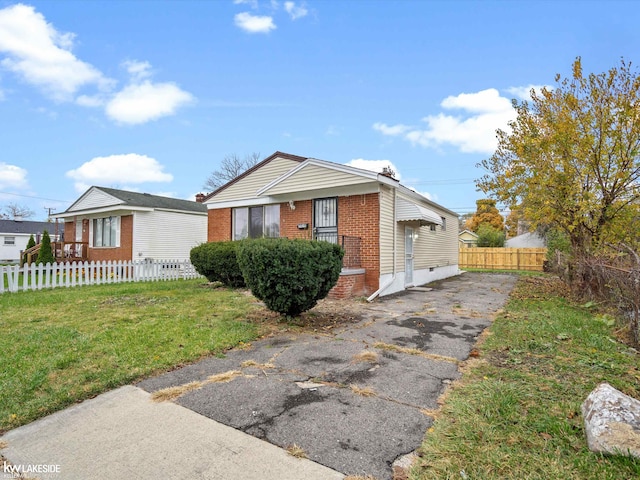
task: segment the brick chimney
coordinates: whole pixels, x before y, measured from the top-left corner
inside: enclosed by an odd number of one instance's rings
[[[395,177],[395,173],[393,169],[389,166],[385,166],[387,167],[383,167],[383,169],[381,173],[381,175],[385,176],[394,180],[396,180]]]
[[[201,193],[197,193],[199,194],[196,194],[195,199],[196,202],[201,203],[203,202],[205,198],[205,194]]]

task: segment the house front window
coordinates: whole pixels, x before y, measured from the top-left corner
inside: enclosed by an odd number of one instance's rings
[[[233,239],[238,240],[249,238],[272,237],[276,238],[280,236],[280,205],[267,205],[263,206],[235,208],[233,208]]]
[[[93,247],[115,247],[119,246],[119,217],[112,216],[108,217],[93,219],[92,223],[93,237]]]
[[[4,239],[4,245],[12,246],[15,245],[15,237],[13,236],[5,236]]]

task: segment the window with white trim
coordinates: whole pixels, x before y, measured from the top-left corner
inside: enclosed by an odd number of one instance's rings
[[[93,247],[115,247],[119,246],[119,237],[120,217],[110,216],[111,217],[98,218],[92,220],[92,233]]]
[[[246,238],[274,237],[276,238],[280,236],[280,204],[268,205],[251,207],[233,208],[233,240],[239,240]]]
[[[11,246],[15,245],[15,237],[13,236],[5,236],[4,239],[4,245]]]

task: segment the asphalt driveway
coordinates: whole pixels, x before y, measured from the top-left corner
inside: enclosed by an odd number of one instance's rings
[[[152,393],[179,386],[183,394],[169,400],[211,419],[283,448],[297,445],[313,461],[347,475],[371,475],[378,479],[391,479],[393,463],[417,449],[433,420],[431,415],[438,406],[437,400],[449,383],[459,377],[459,362],[467,358],[479,334],[489,326],[496,311],[503,306],[517,278],[513,275],[466,273],[457,277],[381,299],[366,307],[362,320],[324,335],[291,335],[269,338],[255,343],[248,349],[231,351],[223,358],[209,358],[198,363],[140,382],[137,386]]]

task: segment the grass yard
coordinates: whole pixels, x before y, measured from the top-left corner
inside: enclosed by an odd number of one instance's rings
[[[607,457],[590,453],[587,447],[580,407],[587,395],[602,381],[636,398],[640,398],[640,355],[618,340],[612,318],[570,303],[562,297],[563,289],[559,281],[546,277],[521,277],[505,310],[495,321],[480,348],[480,357],[468,361],[463,377],[449,392],[433,426],[427,434],[421,450],[421,459],[410,475],[413,480],[440,479],[472,480],[504,478],[513,479],[625,479],[640,478],[640,461],[624,457]]]
[[[237,291],[208,288],[201,280],[118,284],[55,289],[31,292],[3,293],[0,298],[0,432],[17,427],[71,404],[164,370],[196,360],[202,356],[219,353],[242,342],[250,342],[260,334],[258,325],[244,320],[253,306],[252,299]]]

